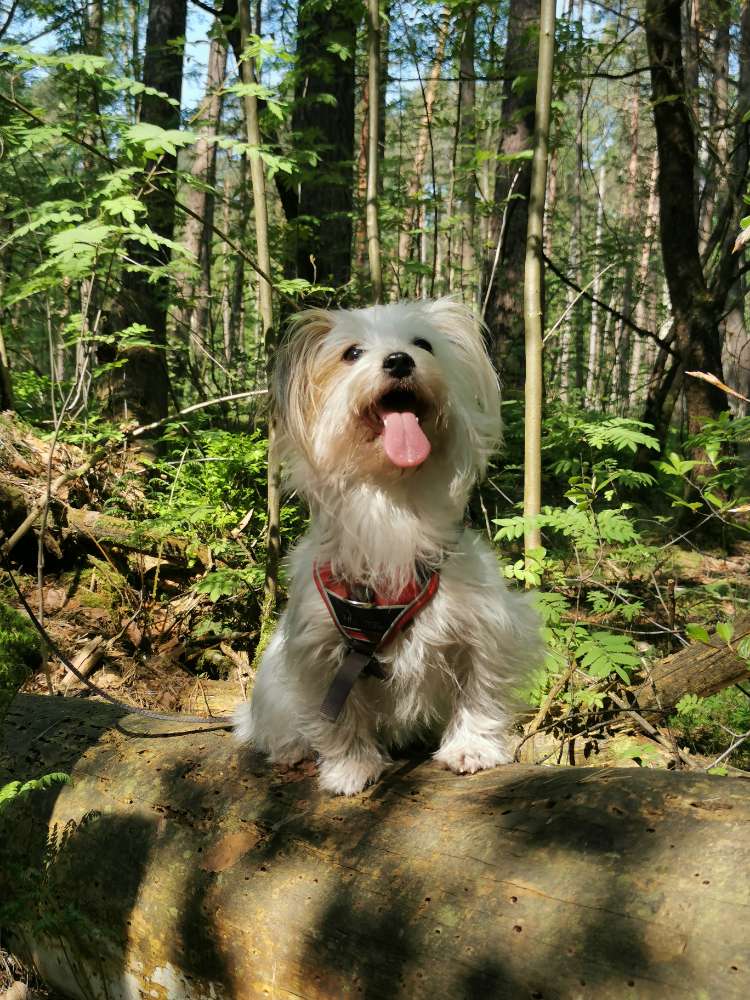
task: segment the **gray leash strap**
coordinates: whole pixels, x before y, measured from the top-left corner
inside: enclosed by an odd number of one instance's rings
[[[349,649],[328,690],[321,706],[320,713],[323,718],[334,723],[338,718],[349,695],[356,681],[374,658],[373,654],[360,652],[354,649]]]

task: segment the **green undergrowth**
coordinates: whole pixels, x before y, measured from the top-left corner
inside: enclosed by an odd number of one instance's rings
[[[41,661],[39,639],[35,630],[25,617],[0,599],[0,723],[3,719],[11,701],[29,673],[38,667]]]
[[[688,693],[676,705],[677,712],[670,718],[670,726],[675,736],[693,751],[709,758],[717,757],[730,747],[733,741],[750,731],[750,698],[746,692],[750,692],[750,685],[743,684],[740,688],[734,687],[703,698]],[[750,769],[750,738],[726,758],[726,763],[742,769]]]

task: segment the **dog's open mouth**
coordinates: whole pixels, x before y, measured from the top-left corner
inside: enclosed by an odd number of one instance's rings
[[[383,447],[388,458],[395,465],[402,468],[409,468],[421,465],[427,458],[430,453],[431,445],[420,425],[427,411],[426,403],[413,391],[406,389],[395,389],[387,392],[374,403],[368,415],[368,421],[378,435],[382,435]]]

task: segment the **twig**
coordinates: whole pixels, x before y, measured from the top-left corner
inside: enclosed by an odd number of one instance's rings
[[[562,314],[545,335],[543,339],[543,344],[551,337],[580,299],[593,284],[605,273],[614,266],[614,262],[609,264],[597,273],[585,287],[579,291],[575,298],[568,304]]]
[[[735,739],[728,749],[721,754],[714,761],[706,767],[706,770],[710,770],[718,766],[728,757],[743,743],[750,737],[750,730]]]
[[[555,275],[569,287],[582,294],[585,298],[616,318],[635,332],[654,341],[660,348],[679,361],[681,356],[666,343],[659,338],[658,334],[639,326],[627,316],[593,295],[585,289],[581,289],[579,285],[567,276],[547,255],[543,254],[544,262]]]
[[[494,256],[493,263],[482,307],[481,315],[483,320],[484,319],[494,281],[503,243],[507,221],[508,212],[515,186],[523,169],[519,167],[513,178],[506,198],[502,216],[500,230]]]
[[[140,426],[126,433],[127,438],[136,439],[147,433],[190,413],[214,405],[235,400],[259,396],[268,394],[267,388],[236,393],[194,404],[166,417],[148,424]]]
[[[692,377],[702,380],[716,387],[724,392],[733,396],[745,402],[750,403],[750,398],[740,393],[724,383],[711,373],[696,371],[686,371],[685,374]]]
[[[546,697],[535,717],[527,727],[526,731],[528,736],[534,735],[539,729],[547,715],[554,701],[567,684],[576,668],[575,662],[573,662],[553,686]]]
[[[665,738],[662,733],[630,706],[614,692],[610,690],[606,693],[610,699],[639,725],[649,736],[676,756],[684,766],[692,769],[695,765],[674,743],[670,746],[670,741]]]

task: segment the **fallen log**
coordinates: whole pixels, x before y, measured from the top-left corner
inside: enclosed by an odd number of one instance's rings
[[[159,557],[166,562],[186,565],[191,561],[196,561],[202,566],[207,568],[214,564],[210,548],[175,534],[160,534],[148,528],[148,523],[140,524],[92,510],[80,510],[66,505],[64,511],[64,529],[82,538],[90,539],[103,546],[111,546]]]
[[[50,503],[54,516],[49,518],[44,544],[58,549],[54,536],[70,536],[91,541],[102,547],[112,547],[159,557],[166,562],[184,566],[193,561],[206,568],[214,564],[209,547],[173,533],[165,534],[154,531],[147,523],[138,523],[90,509],[79,509],[53,496]],[[38,527],[45,507],[44,499],[39,500],[33,492],[26,493],[17,486],[0,481],[0,527],[9,537],[0,543],[0,552],[6,556],[34,527]]]
[[[709,643],[694,643],[680,651],[659,661],[650,668],[645,679],[634,691],[638,705],[644,714],[662,714],[671,711],[683,696],[690,693],[705,697],[749,677],[748,661],[737,654],[736,649],[741,640],[750,635],[750,616],[745,615],[735,622],[731,645],[714,636]]]
[[[180,727],[126,716],[101,704],[25,696],[17,698],[6,720],[0,779],[69,770],[74,784],[32,795],[0,813],[0,900],[14,900],[15,919],[4,919],[14,948],[33,962],[47,983],[63,997],[238,999],[266,997],[341,998],[608,998],[747,997],[750,993],[747,911],[750,890],[750,785],[735,779],[640,769],[610,771],[509,766],[461,779],[424,760],[399,761],[376,787],[348,800],[320,793],[311,764],[285,771],[270,767],[256,754],[238,752],[227,732],[195,732],[164,738]]]

